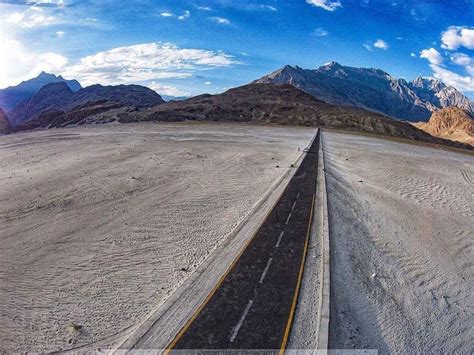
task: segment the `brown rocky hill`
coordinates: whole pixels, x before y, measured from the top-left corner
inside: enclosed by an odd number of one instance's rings
[[[427,122],[420,122],[413,124],[417,127],[434,136],[469,144],[474,146],[474,117],[464,110],[457,107],[447,107],[433,113],[429,121]]]
[[[5,134],[10,132],[11,130],[11,125],[7,117],[2,108],[0,108],[0,134]]]
[[[468,146],[434,137],[406,122],[395,120],[373,112],[355,108],[336,106],[317,100],[311,95],[289,84],[265,84],[253,83],[229,90],[221,94],[215,95],[201,95],[187,100],[167,103],[121,117],[118,122],[155,121],[181,121],[185,120],[235,122],[252,122],[285,125],[297,125],[326,127],[366,132],[433,143],[464,147]]]
[[[101,124],[114,122],[123,115],[138,111],[137,107],[123,106],[119,104],[105,100],[100,100],[98,101],[92,101],[76,107],[69,111],[53,109],[42,112],[37,118],[16,126],[11,130],[16,131],[22,131],[40,128],[55,128],[64,127],[72,125],[80,125],[93,123],[96,124]]]

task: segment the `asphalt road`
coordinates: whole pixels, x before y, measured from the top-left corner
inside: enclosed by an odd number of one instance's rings
[[[316,186],[319,138],[319,131],[295,173],[280,198],[240,256],[229,269],[228,273],[221,279],[204,303],[178,334],[168,348],[169,350],[200,349],[268,349],[278,350],[285,348],[293,317],[300,285],[310,226]]]

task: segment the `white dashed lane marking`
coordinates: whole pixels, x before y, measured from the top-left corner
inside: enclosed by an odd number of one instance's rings
[[[235,327],[233,328],[230,339],[230,342],[233,342],[235,339],[246,317],[253,303],[253,300],[250,300],[247,305],[239,321]]]
[[[290,219],[292,215],[292,213],[290,213],[287,218],[286,223],[285,221],[285,225],[288,225]]]
[[[282,238],[284,234],[284,231],[282,231],[275,246],[277,248],[278,248]]]
[[[265,268],[263,272],[259,281],[260,285],[262,283],[267,273],[269,268],[272,261],[272,257],[271,259],[270,257]]]

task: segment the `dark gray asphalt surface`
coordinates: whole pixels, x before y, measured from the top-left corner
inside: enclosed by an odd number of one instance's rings
[[[313,197],[316,188],[319,136],[319,131],[312,144],[279,200],[250,243],[212,297],[172,348],[174,349],[280,349],[288,321],[303,256]]]

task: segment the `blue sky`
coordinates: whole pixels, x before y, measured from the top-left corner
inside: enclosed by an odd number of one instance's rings
[[[151,1],[147,0],[114,1],[110,0],[24,0],[0,0],[0,88],[15,84],[44,70],[77,79],[84,85],[96,83],[106,84],[135,83],[146,85],[164,94],[177,96],[219,92],[249,82],[286,64],[297,65],[306,68],[315,68],[329,61],[336,61],[344,65],[381,68],[392,75],[410,80],[420,75],[437,77],[461,90],[474,99],[474,0],[427,1],[407,0],[178,0]]]

